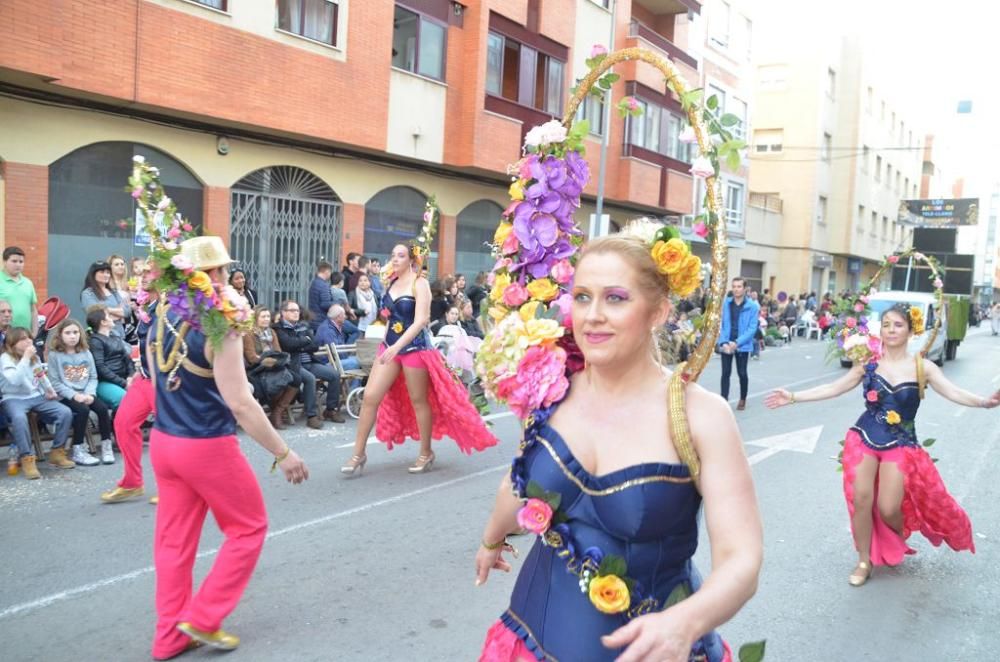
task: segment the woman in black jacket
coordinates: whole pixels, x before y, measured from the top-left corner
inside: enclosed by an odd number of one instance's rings
[[[120,337],[111,333],[115,326],[115,321],[104,304],[90,308],[87,314],[87,323],[91,330],[90,349],[94,359],[98,376],[97,396],[113,410],[117,408],[131,382],[136,369],[131,356],[131,347]]]

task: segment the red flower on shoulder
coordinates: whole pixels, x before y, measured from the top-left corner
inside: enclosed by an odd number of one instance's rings
[[[867,401],[873,403],[878,402],[879,398],[878,393],[875,389],[870,389],[872,390],[867,391],[866,396]]]

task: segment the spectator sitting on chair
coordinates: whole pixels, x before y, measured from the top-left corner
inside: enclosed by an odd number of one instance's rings
[[[88,309],[86,320],[91,332],[89,343],[96,367],[98,379],[97,396],[113,410],[118,407],[133,379],[135,372],[135,366],[131,356],[131,349],[122,338],[112,334],[116,322],[105,305],[97,305]]]
[[[103,305],[111,317],[113,324],[111,330],[112,334],[121,338],[125,338],[125,322],[131,315],[131,305],[126,292],[121,292],[115,288],[112,278],[112,270],[110,264],[101,260],[92,264],[89,268],[81,295],[81,303],[84,311],[90,311],[93,306]]]
[[[307,426],[313,429],[323,429],[323,419],[318,414],[316,391],[316,375],[311,371],[306,369],[306,365],[312,362],[312,354],[317,348],[314,338],[314,334],[309,325],[301,321],[301,308],[295,300],[287,300],[281,303],[279,319],[272,327],[277,335],[281,348],[290,354],[289,370],[296,379],[294,386],[300,388],[303,398],[307,420]]]
[[[328,310],[327,317],[317,331],[316,342],[320,348],[327,345],[353,345],[361,335],[361,331],[356,326],[346,319],[346,313],[342,306],[335,304]],[[351,370],[360,369],[360,363],[356,355],[352,355],[345,352],[337,352],[344,370]],[[314,358],[320,363],[328,365],[328,360],[320,355]]]
[[[253,330],[243,335],[244,353],[244,359],[250,372],[262,363],[264,369],[271,369],[277,360],[273,357],[262,358],[265,352],[283,352],[276,333],[271,327],[272,316],[270,310],[265,306],[258,305],[254,309],[254,325]],[[298,394],[298,386],[290,385],[268,402],[272,426],[276,429],[281,430],[286,429],[283,416]],[[255,381],[251,376],[251,384],[259,385]],[[258,397],[258,402],[267,398]]]
[[[107,406],[97,395],[98,377],[95,362],[89,350],[86,337],[80,323],[70,318],[58,323],[49,338],[48,365],[50,378],[54,389],[61,398],[61,403],[73,411],[72,461],[78,465],[89,466],[100,464],[114,464],[115,460],[111,440],[111,416]],[[101,459],[93,457],[84,443],[91,411],[97,415],[101,441]]]
[[[0,372],[4,397],[2,405],[9,420],[12,439],[18,450],[18,458],[26,479],[40,479],[36,464],[37,459],[32,445],[27,415],[31,411],[35,411],[43,422],[55,423],[56,427],[51,451],[48,456],[48,462],[57,468],[66,469],[75,467],[74,463],[67,458],[65,447],[69,434],[73,416],[69,409],[57,401],[59,396],[53,388],[44,368],[38,359],[31,335],[26,327],[12,327],[7,335],[3,353],[0,357]]]
[[[473,307],[473,303],[469,299],[465,299],[462,304],[461,313],[459,324],[469,336],[484,339],[484,332],[478,319],[474,316]]]
[[[824,339],[827,333],[832,327],[834,320],[833,316],[829,310],[824,310],[817,321],[817,323],[820,329],[820,339]]]
[[[10,331],[13,316],[11,304],[4,300],[0,300],[0,346],[2,346],[5,340],[6,334]]]

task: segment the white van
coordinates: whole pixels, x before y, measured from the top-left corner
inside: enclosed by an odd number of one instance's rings
[[[919,307],[923,314],[927,330],[923,335],[911,337],[908,346],[908,351],[914,355],[922,349],[926,343],[927,335],[936,318],[936,312],[934,305],[936,299],[934,295],[930,293],[895,291],[876,292],[869,299],[869,306],[871,310],[869,317],[869,328],[876,332],[880,325],[881,314],[898,304],[903,303],[910,307]],[[927,357],[939,366],[943,366],[945,359],[945,352],[947,333],[947,315],[948,305],[946,300],[942,312],[941,325],[937,336],[928,352]],[[841,366],[846,367],[851,367],[852,363],[841,358]]]

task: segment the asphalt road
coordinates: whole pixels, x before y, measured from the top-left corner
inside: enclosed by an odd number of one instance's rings
[[[842,369],[824,363],[825,345],[801,339],[786,348],[770,349],[752,363],[749,408],[737,414],[753,467],[765,528],[765,564],[757,596],[721,632],[733,644],[766,637],[768,661],[992,660],[1000,614],[1000,508],[1000,483],[994,476],[1000,461],[997,411],[962,409],[929,392],[918,418],[918,435],[940,439],[932,449],[949,489],[970,513],[976,533],[976,555],[934,548],[917,534],[910,542],[919,552],[897,569],[880,570],[864,588],[851,588],[846,580],[855,562],[835,459],[839,439],[861,411],[860,394],[768,412],[761,403],[767,390],[786,383],[800,389],[837,376]],[[285,438],[309,463],[312,476],[306,485],[292,486],[268,471],[269,457],[248,439],[243,446],[262,483],[270,518],[270,534],[255,575],[241,603],[225,626],[242,637],[242,647],[225,658],[240,661],[379,660],[475,660],[486,630],[504,608],[514,577],[494,574],[486,585],[475,588],[472,561],[496,486],[516,446],[518,426],[509,415],[493,420],[500,446],[467,458],[448,440],[437,445],[438,462],[431,473],[412,477],[405,470],[417,453],[412,442],[390,453],[373,444],[364,477],[344,480],[337,469],[349,457],[354,425],[327,425],[323,432],[294,427]],[[43,481],[0,476],[0,640],[1,660],[88,661],[148,660],[154,620],[152,538],[155,509],[144,500],[108,506],[97,497],[120,476],[121,464],[56,472],[42,463]],[[976,329],[945,373],[966,388],[985,394],[1000,383],[1000,341]],[[203,577],[221,540],[212,518],[207,519],[195,579]],[[715,360],[700,381],[715,389],[719,371]],[[220,660],[218,652],[195,651],[181,660]],[[710,568],[707,544],[696,556],[704,573]],[[147,456],[144,460],[148,493],[156,492]]]

